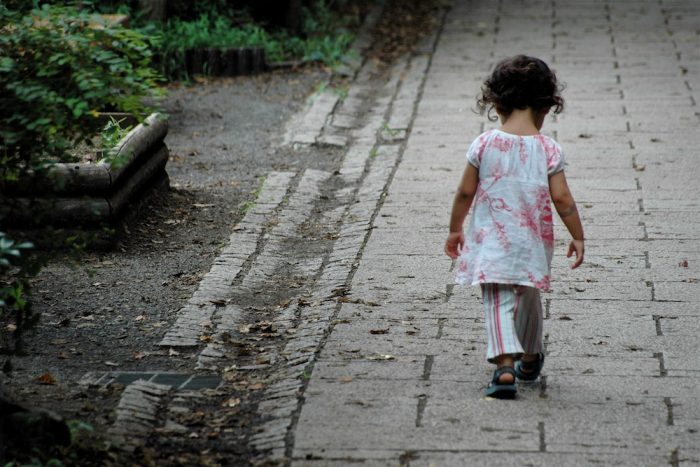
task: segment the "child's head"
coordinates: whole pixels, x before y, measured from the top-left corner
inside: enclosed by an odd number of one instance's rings
[[[481,89],[482,93],[477,102],[480,113],[488,112],[490,119],[496,120],[490,116],[491,109],[495,108],[497,113],[505,117],[511,114],[514,109],[523,109],[530,108],[536,112],[549,109],[554,107],[554,113],[559,113],[563,108],[564,101],[560,94],[561,88],[553,71],[540,59],[523,55],[519,55],[505,60],[498,63],[491,75],[484,83]]]

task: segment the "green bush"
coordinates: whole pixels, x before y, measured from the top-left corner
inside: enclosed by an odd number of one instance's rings
[[[183,77],[185,50],[211,48],[225,49],[243,47],[260,47],[265,50],[266,60],[271,63],[293,60],[320,62],[332,67],[336,66],[353,40],[353,35],[346,29],[355,18],[338,16],[324,1],[317,1],[312,8],[303,8],[303,19],[302,36],[292,36],[287,30],[270,31],[255,23],[243,12],[232,12],[228,15],[211,15],[204,13],[194,20],[172,19],[162,24],[151,23],[143,27],[142,32],[155,37],[158,44],[158,60],[163,74],[174,79]]]
[[[69,150],[81,142],[90,143],[90,139],[98,132],[101,125],[97,112],[107,110],[130,112],[140,117],[150,110],[143,99],[157,95],[158,76],[151,66],[150,44],[147,37],[137,31],[104,24],[100,17],[69,7],[44,5],[25,14],[0,7],[0,179],[15,179],[22,171],[42,169],[52,162],[70,160]]]
[[[29,279],[37,273],[40,267],[40,261],[33,255],[29,254],[33,247],[32,243],[24,242],[18,243],[7,237],[4,232],[0,232],[0,322],[5,323],[8,318],[13,322],[0,332],[1,337],[6,331],[11,335],[10,339],[0,338],[0,353],[21,353],[21,336],[23,332],[31,328],[39,317],[32,311],[30,298],[30,286]]]

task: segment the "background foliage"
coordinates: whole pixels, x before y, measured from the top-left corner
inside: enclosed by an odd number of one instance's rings
[[[0,10],[0,28],[6,33],[0,34],[0,179],[15,178],[23,171],[43,169],[49,162],[70,160],[69,149],[81,142],[88,142],[99,130],[98,112],[108,110],[122,111],[142,115],[148,110],[143,98],[157,94],[158,75],[150,68],[151,56],[149,38],[137,31],[105,24],[99,17],[72,7],[44,5],[25,14],[5,9]]]

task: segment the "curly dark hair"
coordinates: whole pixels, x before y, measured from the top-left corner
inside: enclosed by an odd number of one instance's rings
[[[498,114],[509,116],[514,109],[525,109],[529,107],[536,111],[553,107],[555,114],[560,113],[564,106],[564,101],[560,94],[563,88],[557,81],[555,73],[540,59],[523,55],[518,55],[499,62],[490,76],[484,83],[481,89],[482,94],[477,98],[477,105],[480,114],[487,113],[489,120],[495,121],[497,118],[491,115],[491,110],[495,108]]]

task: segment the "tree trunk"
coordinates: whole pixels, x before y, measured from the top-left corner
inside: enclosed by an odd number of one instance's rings
[[[165,21],[167,18],[167,0],[139,0],[139,8],[144,14],[147,19],[157,21]]]
[[[285,22],[288,29],[294,33],[301,33],[302,14],[302,0],[288,0]]]

